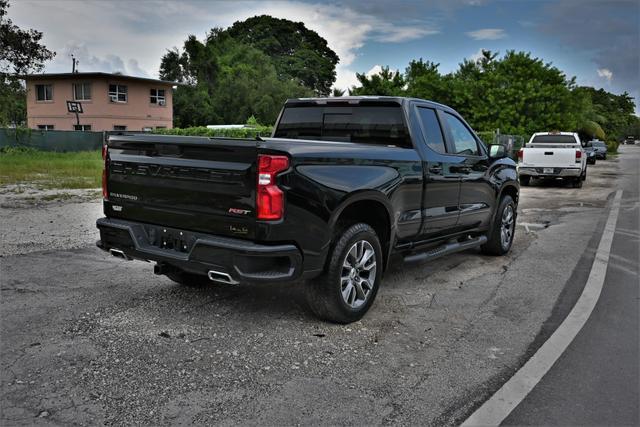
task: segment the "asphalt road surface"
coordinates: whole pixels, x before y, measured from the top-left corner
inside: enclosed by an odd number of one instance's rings
[[[64,201],[20,201],[20,196],[0,188],[0,340],[0,424],[173,424],[202,423],[233,424],[456,424],[465,419],[522,365],[567,311],[585,283],[585,270],[608,211],[608,201],[627,173],[620,166],[635,155],[630,148],[618,158],[590,166],[588,178],[582,190],[546,182],[522,189],[514,249],[506,257],[486,257],[473,250],[418,265],[397,265],[387,275],[373,307],[363,320],[344,326],[321,323],[311,316],[303,301],[302,282],[280,286],[233,286],[183,287],[152,273],[152,264],[120,261],[96,249],[94,222],[100,211],[99,203],[71,198]],[[631,224],[620,222],[634,245],[638,229]],[[627,258],[633,254],[622,246],[615,252]],[[617,261],[633,274],[637,272],[624,261]],[[633,205],[633,194],[623,200]]]
[[[609,262],[601,295],[595,308],[584,327],[554,366],[502,424],[509,425],[639,425],[640,379],[639,372],[640,356],[639,352],[640,256],[640,147],[623,146],[620,167],[621,175],[617,185],[622,191],[621,207],[611,249]]]

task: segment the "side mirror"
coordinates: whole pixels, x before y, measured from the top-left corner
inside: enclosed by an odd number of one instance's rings
[[[498,159],[503,158],[507,156],[507,151],[505,146],[501,144],[493,144],[489,145],[489,154],[491,158]]]

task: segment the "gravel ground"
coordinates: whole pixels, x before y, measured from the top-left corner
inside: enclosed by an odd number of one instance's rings
[[[302,283],[267,287],[213,285],[201,288],[181,287],[163,277],[153,276],[151,264],[123,261],[107,256],[92,245],[98,236],[93,229],[101,204],[76,201],[2,205],[1,278],[1,421],[4,425],[41,423],[68,424],[147,424],[160,425],[198,423],[271,425],[312,424],[456,424],[517,368],[553,307],[594,232],[613,187],[617,169],[615,160],[591,165],[588,179],[582,190],[545,184],[522,189],[518,230],[512,252],[506,257],[486,257],[473,250],[417,265],[399,265],[387,274],[373,309],[363,320],[344,327],[321,322],[311,316],[303,301]]]

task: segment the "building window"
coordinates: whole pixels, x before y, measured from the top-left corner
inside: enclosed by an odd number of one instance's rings
[[[127,85],[121,85],[109,84],[109,98],[111,102],[127,102],[128,98],[127,91]]]
[[[36,87],[36,100],[39,101],[52,101],[52,93],[53,89],[51,84],[37,84]]]
[[[74,100],[79,101],[87,100],[91,100],[91,83],[78,83],[73,85],[73,90]]]
[[[91,131],[91,125],[84,125],[80,124],[82,125],[74,125],[74,130],[77,131]]]
[[[150,89],[150,103],[158,105],[163,106],[166,104],[165,94],[165,90],[163,89]]]
[[[113,128],[114,131],[125,131],[127,130],[127,126],[123,125],[114,125]]]
[[[50,130],[54,130],[54,125],[38,125],[38,129],[40,130],[44,130],[46,131]]]
[[[168,127],[164,126],[156,126],[156,129],[165,129]]]

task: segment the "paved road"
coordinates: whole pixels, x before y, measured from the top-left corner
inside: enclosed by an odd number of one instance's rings
[[[419,265],[399,265],[386,275],[375,305],[363,320],[347,326],[323,324],[311,316],[302,299],[302,283],[268,287],[228,287],[185,288],[152,274],[151,264],[120,261],[95,249],[95,216],[99,215],[99,204],[74,200],[21,205],[9,188],[0,193],[0,425],[31,424],[36,420],[59,424],[140,424],[163,425],[199,423],[283,425],[300,424],[424,424],[453,425],[461,421],[518,369],[557,310],[556,300],[585,282],[579,272],[595,235],[618,176],[618,159],[591,166],[583,189],[541,183],[522,189],[516,238],[512,252],[506,257],[484,257],[474,250]]]
[[[617,186],[623,190],[621,207],[604,284],[600,298],[588,321],[562,356],[525,399],[502,424],[507,425],[639,425],[640,380],[639,373],[640,356],[639,346],[640,238],[640,147],[624,146],[620,165],[622,174]]]

